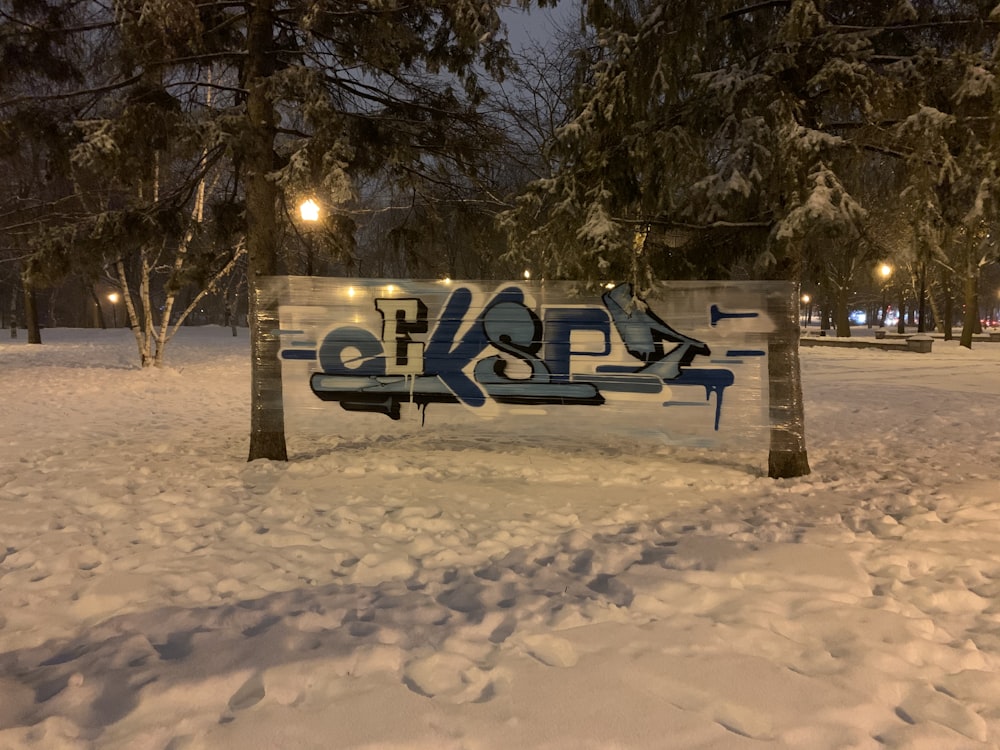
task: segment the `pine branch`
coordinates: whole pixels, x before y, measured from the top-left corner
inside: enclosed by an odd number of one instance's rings
[[[918,23],[904,23],[869,26],[836,25],[829,28],[837,31],[850,33],[863,32],[871,32],[882,33],[888,31],[906,31],[942,28],[977,26],[990,26],[995,27],[1000,26],[1000,21],[980,18],[967,18],[963,19],[930,21]]]
[[[789,8],[791,5],[791,0],[767,0],[767,1],[748,6],[731,11],[720,16],[718,20],[729,20],[761,10],[780,7]]]
[[[51,94],[35,94],[22,96],[0,101],[0,108],[8,107],[28,103],[57,101],[101,95],[121,90],[126,87],[137,83],[143,79],[143,74],[138,74],[118,82],[105,85],[105,86]]]
[[[615,218],[617,222],[628,225],[641,227],[650,226],[691,230],[698,231],[716,229],[749,228],[768,228],[774,225],[775,221],[717,221],[705,223],[693,223],[652,219],[641,219]]]

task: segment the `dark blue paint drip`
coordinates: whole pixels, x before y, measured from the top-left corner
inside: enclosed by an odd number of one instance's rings
[[[734,383],[734,376],[731,371],[718,369],[690,369],[682,371],[679,377],[666,381],[669,386],[680,385],[699,385],[704,387],[706,391],[706,400],[709,400],[711,393],[716,393],[716,403],[715,430],[719,429],[724,389]]]

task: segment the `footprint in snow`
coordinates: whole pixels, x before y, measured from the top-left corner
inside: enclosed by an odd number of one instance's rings
[[[248,709],[256,705],[264,698],[266,693],[263,680],[260,674],[254,674],[232,695],[227,704],[227,709],[219,719],[220,724],[230,723],[235,720],[235,713]]]
[[[457,704],[476,702],[487,702],[497,693],[497,675],[479,667],[470,659],[459,654],[440,652],[409,662],[403,669],[403,682],[412,691],[426,697],[445,700]]]

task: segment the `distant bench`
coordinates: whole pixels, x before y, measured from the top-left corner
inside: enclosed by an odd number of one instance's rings
[[[820,336],[804,335],[800,337],[800,346],[807,347],[818,346],[863,349],[879,349],[885,351],[907,351],[919,353],[931,353],[933,338],[925,334],[916,334],[903,338],[878,338],[874,339],[866,338],[843,338]]]
[[[978,342],[1000,342],[1000,331],[991,331],[972,335],[972,340]],[[881,337],[891,339],[905,339],[914,334],[901,334],[893,332],[887,332]],[[944,340],[944,333],[931,332],[926,334],[937,340]],[[953,335],[954,340],[960,338],[960,332]],[[876,332],[877,338],[880,332]]]

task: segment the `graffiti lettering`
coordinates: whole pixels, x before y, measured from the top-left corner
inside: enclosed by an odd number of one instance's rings
[[[428,329],[427,306],[417,298],[389,299],[380,298],[375,300],[376,310],[382,315],[383,321],[382,343],[395,353],[386,360],[385,374],[420,374],[423,370],[423,343],[415,342],[410,334],[426,333]]]
[[[559,307],[546,309],[545,313],[544,326],[550,336],[545,342],[544,358],[550,369],[554,381],[564,382],[570,380],[570,363],[573,356],[581,356],[604,357],[611,353],[610,328],[608,314],[599,308],[565,308]],[[575,351],[570,347],[573,331],[593,331],[602,335],[603,345],[599,352],[583,351]]]
[[[345,410],[381,413],[399,419],[401,403],[460,403],[477,409],[490,401],[503,404],[603,405],[609,393],[617,399],[638,400],[680,386],[703,386],[707,400],[716,395],[715,429],[719,426],[724,390],[735,382],[730,369],[691,367],[696,357],[711,355],[709,345],[674,329],[625,284],[607,291],[599,305],[544,305],[537,309],[526,301],[525,291],[515,284],[503,287],[485,301],[467,287],[455,288],[439,306],[432,326],[428,305],[420,296],[376,297],[373,305],[382,322],[380,336],[361,326],[340,326],[326,333],[314,354],[320,369],[309,377],[313,393],[322,400],[338,401]],[[722,315],[714,304],[710,312],[713,329],[723,319],[756,317],[755,311]],[[304,359],[309,355],[300,348],[283,351],[284,359]],[[670,400],[663,405],[694,403]]]
[[[354,327],[343,327],[335,330],[325,338],[318,352],[318,359],[323,372],[333,374],[377,376],[386,374],[385,361],[382,345],[374,335],[366,330]]]

